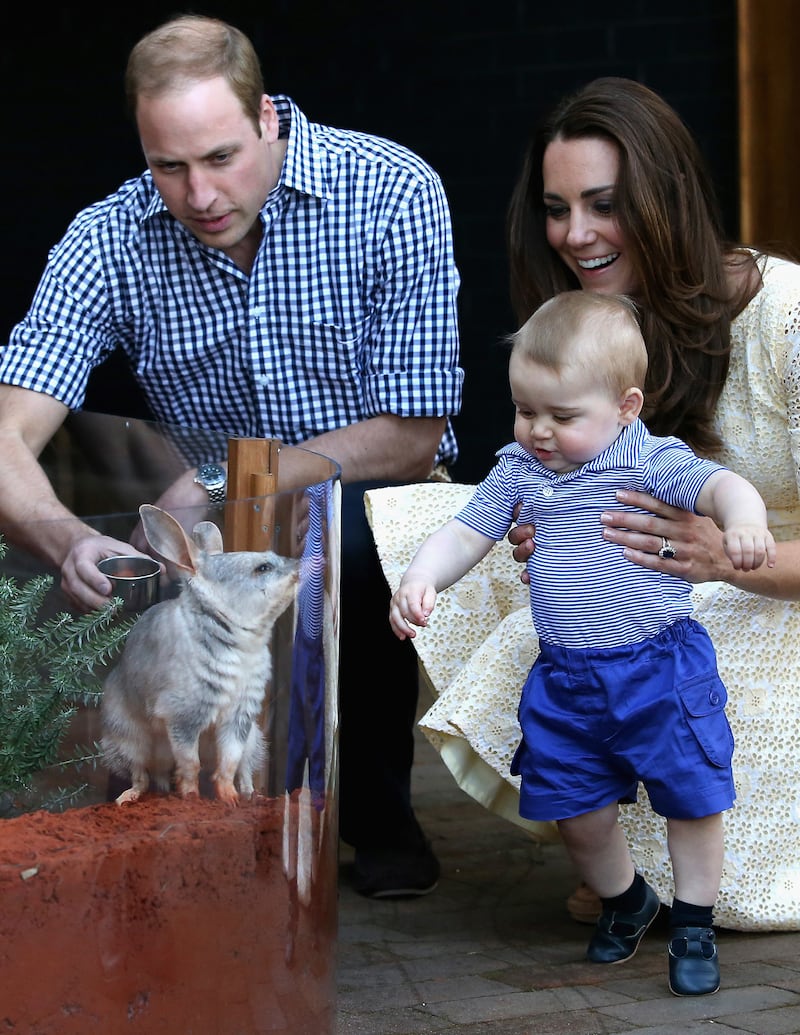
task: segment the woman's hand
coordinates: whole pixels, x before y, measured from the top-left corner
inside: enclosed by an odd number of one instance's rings
[[[712,519],[673,507],[645,493],[620,490],[616,494],[620,503],[641,508],[646,514],[617,510],[606,510],[601,516],[604,539],[623,546],[626,559],[642,567],[678,576],[692,583],[715,581],[730,581],[734,569],[723,548],[723,534]],[[506,537],[513,548],[512,555],[518,563],[525,564],[535,550],[535,527],[530,524],[514,525]],[[659,552],[667,544],[675,552],[672,558],[660,556]],[[523,568],[519,579],[529,585],[527,570]]]
[[[604,539],[623,546],[626,559],[644,568],[666,572],[696,584],[711,581],[730,581],[734,569],[723,548],[723,534],[712,519],[675,508],[645,493],[621,490],[616,493],[620,503],[641,508],[648,513],[634,513],[626,511],[608,510],[601,515]],[[660,556],[659,552],[665,545],[675,551],[672,558]]]
[[[512,556],[516,562],[525,565],[534,552],[535,546],[535,526],[531,524],[513,525],[507,536],[509,542],[513,547]],[[519,580],[525,584],[531,583],[526,567],[523,567]],[[518,518],[521,508],[521,503],[515,507],[513,514],[514,520]]]
[[[512,554],[515,561],[526,566],[527,561],[533,554],[535,547],[535,528],[532,524],[514,525],[507,535],[509,543],[514,547]],[[522,568],[519,580],[525,584],[529,584],[530,580],[526,567]]]

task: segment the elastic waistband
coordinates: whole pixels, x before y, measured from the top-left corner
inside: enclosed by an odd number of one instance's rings
[[[641,656],[643,651],[651,649],[655,652],[673,649],[676,644],[684,644],[699,636],[708,639],[708,633],[700,623],[691,618],[682,618],[667,626],[654,636],[629,644],[623,644],[602,648],[568,648],[540,641],[539,645],[541,658],[554,664],[567,668],[574,664],[594,663],[598,664],[613,663]]]

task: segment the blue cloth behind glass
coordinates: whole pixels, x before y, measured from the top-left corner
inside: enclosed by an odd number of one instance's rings
[[[342,487],[341,629],[339,687],[340,709],[340,835],[353,847],[418,847],[424,839],[411,807],[410,779],[414,748],[413,733],[418,697],[417,655],[409,641],[398,641],[388,623],[389,589],[382,571],[364,508],[363,493],[368,489],[400,483],[393,482],[359,482]],[[309,489],[309,524],[302,563],[298,610],[298,627],[294,643],[287,789],[301,787],[307,761],[313,801],[324,795],[325,757],[325,663],[322,640],[324,574],[323,553],[330,514],[331,486],[327,484]]]
[[[328,563],[326,549],[332,513],[332,483],[327,482],[306,491],[309,506],[308,525],[301,562],[298,596],[298,619],[293,652],[289,722],[287,772],[287,789],[291,791],[303,786],[305,768],[308,763],[308,783],[313,801],[320,809],[324,803],[326,760],[325,729],[325,661],[323,645],[324,594]]]

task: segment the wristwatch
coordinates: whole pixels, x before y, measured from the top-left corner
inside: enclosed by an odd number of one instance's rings
[[[226,503],[227,473],[223,467],[215,463],[203,463],[198,468],[193,482],[202,486],[207,490],[210,504],[217,506]]]

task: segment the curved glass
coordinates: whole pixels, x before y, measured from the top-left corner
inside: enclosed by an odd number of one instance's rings
[[[204,526],[194,534],[206,551],[181,569],[166,539],[147,551],[167,560],[154,605],[150,589],[97,628],[71,604],[61,589],[59,572],[42,561],[37,544],[58,533],[59,522],[0,528],[6,551],[0,563],[3,600],[0,616],[0,708],[17,719],[0,727],[0,963],[3,974],[2,1016],[12,1029],[47,1035],[88,1035],[126,1030],[154,1033],[327,1035],[335,1030],[335,967],[338,832],[337,781],[340,470],[333,461],[308,451],[271,444],[271,472],[252,471],[253,494],[214,508],[167,508],[183,532],[169,531],[173,543],[208,520],[222,533],[226,562],[243,551],[256,556],[245,572],[209,571],[215,533]],[[139,505],[155,504],[199,463],[226,460],[238,441],[205,432],[95,414],[72,414],[40,459],[62,501],[101,534],[142,546]],[[181,752],[193,726],[200,726],[198,794],[149,787],[131,801],[132,769],[118,763],[136,737],[176,730]],[[217,700],[239,692],[242,673],[252,668],[256,737],[225,721]],[[263,619],[261,602],[246,585],[256,567],[270,595],[290,570],[291,589]],[[269,628],[266,651],[248,653],[240,641],[257,615]],[[232,785],[228,757],[231,739],[250,745]],[[123,743],[121,756],[104,753],[111,728]],[[109,701],[127,701],[122,734]],[[187,576],[207,594],[196,599],[186,591]]]

